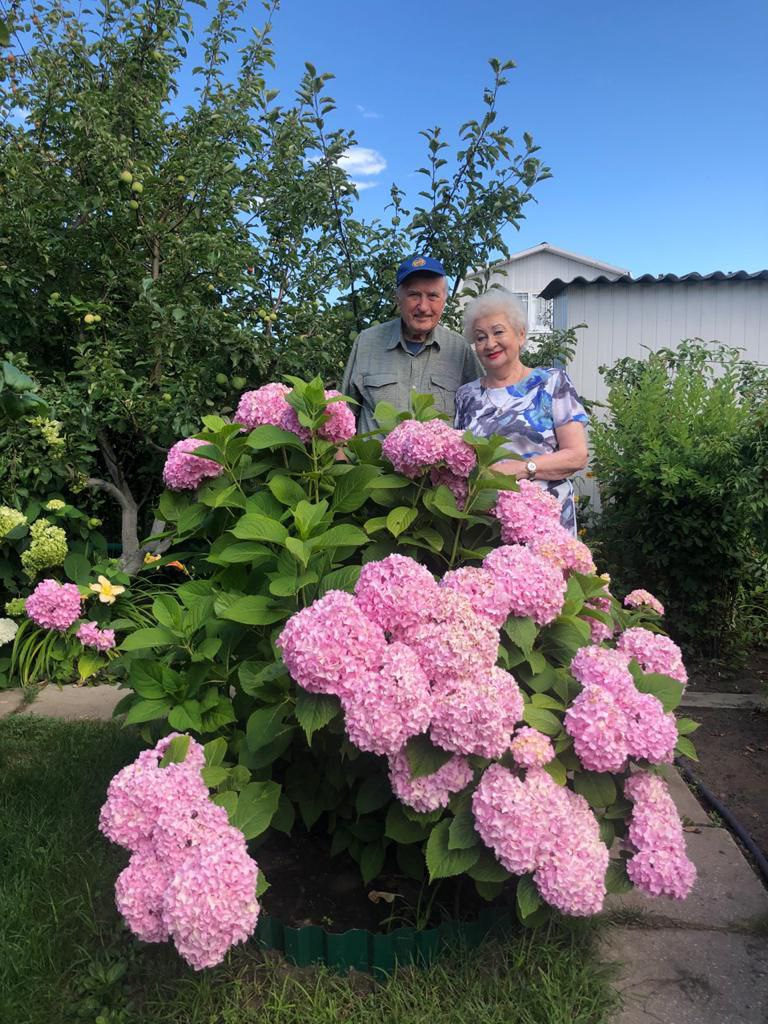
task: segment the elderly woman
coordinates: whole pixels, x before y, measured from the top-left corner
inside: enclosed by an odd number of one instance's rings
[[[520,458],[500,461],[493,466],[494,470],[537,482],[562,503],[561,523],[572,532],[576,532],[575,504],[570,476],[587,465],[588,455],[585,428],[587,415],[565,370],[557,368],[530,368],[522,362],[521,355],[526,339],[527,318],[521,306],[510,292],[494,288],[470,302],[464,312],[464,335],[473,346],[486,373],[485,377],[462,386],[457,392],[455,426],[481,437],[497,434],[507,438],[507,449]]]

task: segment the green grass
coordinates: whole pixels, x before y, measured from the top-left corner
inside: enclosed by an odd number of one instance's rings
[[[139,944],[122,925],[113,905],[114,879],[128,857],[98,834],[95,824],[109,778],[134,756],[141,743],[109,723],[63,723],[25,715],[0,721],[0,865],[0,1021],[12,1024],[50,1024],[87,1020],[97,1024],[439,1024],[598,1024],[607,1020],[614,1001],[606,972],[592,954],[593,927],[557,925],[548,931],[523,933],[449,956],[427,970],[403,969],[382,982],[360,974],[342,977],[320,969],[290,967],[274,954],[263,954],[253,945],[237,948],[220,968],[198,973],[188,968],[169,945]]]

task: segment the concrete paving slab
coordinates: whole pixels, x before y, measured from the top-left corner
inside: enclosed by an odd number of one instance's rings
[[[2,691],[0,691],[0,718],[12,714],[22,705],[24,698],[23,691],[18,688]]]
[[[639,911],[662,924],[678,927],[719,929],[741,931],[768,922],[768,893],[728,832],[721,828],[709,827],[697,832],[686,832],[687,853],[697,867],[698,877],[691,894],[683,902],[663,897],[655,898],[646,896],[635,890],[627,894],[608,896],[605,905],[606,911]]]
[[[768,938],[763,936],[702,931],[613,927],[605,930],[600,941],[600,952],[604,960],[622,964],[615,986],[621,995],[624,1006],[611,1024],[763,1024],[768,1018]]]
[[[671,765],[667,765],[661,770],[666,780],[678,811],[685,821],[696,825],[709,826],[713,823],[706,810],[697,799],[681,776],[678,770]]]
[[[683,708],[720,709],[734,709],[755,710],[766,705],[766,697],[760,693],[711,693],[687,691],[683,695],[679,706]]]
[[[116,686],[100,685],[89,687],[79,687],[71,685],[60,688],[49,685],[42,690],[33,702],[17,710],[22,713],[72,720],[83,719],[111,719],[114,707],[126,694],[126,690],[119,690]]]

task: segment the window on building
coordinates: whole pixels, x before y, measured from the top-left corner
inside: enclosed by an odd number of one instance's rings
[[[514,292],[515,296],[526,312],[529,334],[542,334],[551,332],[553,325],[553,305],[552,300],[547,300],[529,292]]]

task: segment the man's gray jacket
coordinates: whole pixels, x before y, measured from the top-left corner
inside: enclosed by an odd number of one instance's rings
[[[378,429],[372,413],[379,401],[388,402],[399,411],[411,410],[411,395],[419,393],[434,395],[436,408],[453,418],[455,393],[458,387],[481,376],[482,371],[471,348],[459,334],[441,325],[435,327],[418,353],[412,356],[403,338],[401,318],[397,318],[361,331],[354,343],[346,366],[341,392],[361,403],[356,409],[358,433],[362,433]]]

